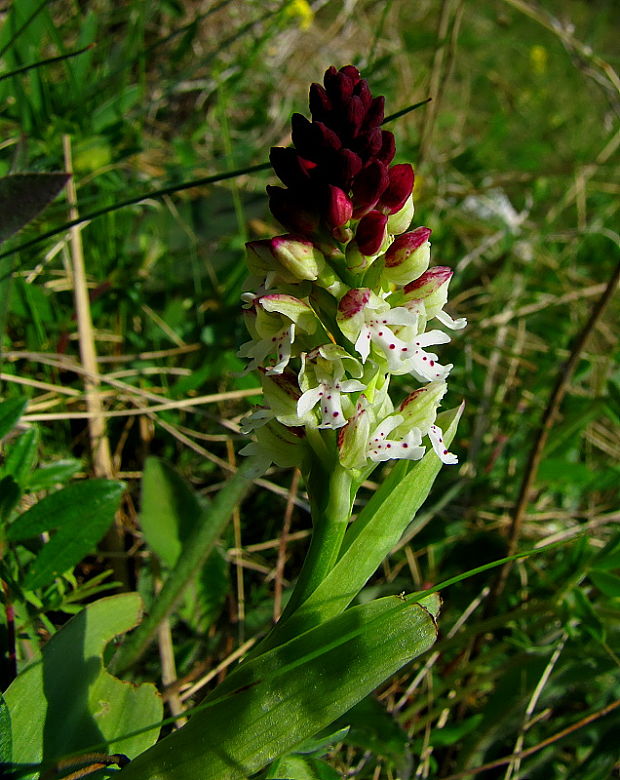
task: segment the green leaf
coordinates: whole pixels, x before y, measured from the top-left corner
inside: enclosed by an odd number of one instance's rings
[[[222,551],[216,546],[203,565],[199,570],[194,580],[188,585],[178,609],[179,616],[200,633],[205,634],[221,612],[230,588],[229,563]]]
[[[595,562],[595,569],[607,571],[613,569],[620,569],[620,534],[616,534],[610,539],[602,550],[596,555]]]
[[[8,706],[1,692],[0,693],[0,773],[4,765],[12,762],[12,729],[10,713]]]
[[[620,576],[615,575],[603,570],[594,570],[589,573],[589,576],[592,581],[599,590],[606,595],[613,598],[620,598]]]
[[[0,241],[4,240],[19,230],[36,217],[57,195],[69,179],[69,174],[63,173],[29,173],[10,175],[0,179]]]
[[[185,542],[201,516],[203,509],[194,492],[172,467],[155,457],[148,457],[145,463],[141,489],[142,495],[140,524],[148,545],[167,566],[174,566]]]
[[[45,497],[20,516],[10,528],[7,535],[10,541],[20,541],[32,538],[46,531],[67,526],[74,527],[79,524],[88,525],[95,522],[101,513],[115,512],[124,487],[123,483],[102,479],[90,479],[71,484]]]
[[[327,726],[408,662],[429,648],[435,642],[437,630],[434,617],[438,609],[438,597],[427,598],[426,605],[406,602],[396,597],[389,597],[349,610],[278,647],[240,665],[207,699],[202,709],[194,714],[186,726],[163,740],[123,769],[126,780],[236,780],[259,770],[272,760],[289,752],[306,739]]]
[[[349,605],[399,540],[418,510],[426,499],[442,464],[432,449],[423,459],[407,471],[408,462],[402,461],[396,466],[362,511],[344,537],[342,552],[337,563],[312,594],[287,620],[280,621],[255,652],[259,652],[276,645],[320,622],[336,615]],[[463,407],[439,416],[438,422],[444,430],[444,440],[448,448],[453,439]]]
[[[82,465],[80,461],[75,459],[64,459],[45,465],[35,470],[26,482],[26,486],[29,490],[34,491],[49,489],[66,482],[72,477],[81,469]]]
[[[604,642],[606,637],[606,630],[601,620],[595,612],[592,604],[581,588],[575,586],[567,595],[567,603],[569,607],[571,618],[577,617],[580,622],[580,628],[592,637],[598,642]]]
[[[17,423],[22,415],[27,404],[27,399],[20,398],[6,400],[0,404],[0,440],[10,432]]]
[[[6,476],[0,480],[0,519],[6,521],[10,516],[21,496],[21,492],[19,487],[12,476]]]
[[[277,760],[270,768],[266,778],[269,780],[341,780],[342,775],[323,761],[310,756],[290,755]]]
[[[36,428],[30,428],[20,435],[16,440],[12,442],[3,467],[2,472],[7,475],[11,475],[19,485],[23,485],[26,481],[32,470],[37,459],[38,439],[38,432]]]
[[[305,740],[301,744],[296,747],[296,753],[313,754],[322,755],[326,753],[337,743],[344,741],[349,731],[348,725],[334,731],[330,729],[330,733],[323,733]]]
[[[113,678],[103,667],[102,653],[107,643],[116,636],[129,630],[140,621],[142,607],[138,594],[131,593],[102,599],[88,606],[61,628],[44,647],[41,660],[31,664],[18,675],[5,693],[13,727],[13,763],[33,763],[54,761],[67,754],[105,743],[105,750],[110,753],[121,752],[131,757],[147,749],[157,738],[159,727],[123,740],[122,735],[158,722],[162,716],[162,701],[152,683],[138,685]]]
[[[74,483],[45,497],[16,520],[7,531],[9,541],[22,541],[54,528],[59,529],[44,546],[29,568],[24,583],[25,589],[35,589],[45,585],[59,575],[75,566],[102,538],[113,521],[124,487],[123,483],[100,479]]]

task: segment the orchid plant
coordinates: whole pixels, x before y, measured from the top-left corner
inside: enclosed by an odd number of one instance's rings
[[[292,116],[292,148],[272,147],[270,161],[285,187],[268,186],[270,210],[289,233],[247,244],[249,273],[243,298],[246,323],[251,337],[238,354],[250,359],[248,369],[260,372],[265,404],[246,419],[244,430],[256,437],[242,452],[256,455],[261,472],[273,462],[282,467],[297,466],[310,476],[308,488],[313,505],[314,543],[288,611],[309,596],[337,559],[358,488],[381,461],[422,459],[429,444],[444,464],[457,464],[457,456],[448,450],[436,418],[452,365],[441,365],[438,356],[427,348],[451,341],[445,329],[427,326],[435,322],[450,330],[461,330],[467,323],[444,312],[452,270],[444,266],[430,267],[430,228],[409,229],[414,213],[414,172],[411,164],[392,164],[396,145],[392,132],[383,129],[384,97],[374,97],[356,67],[328,68],[322,85],[314,83],[310,89],[311,122],[299,113]],[[409,374],[420,386],[400,401],[390,394],[390,377]]]
[[[452,365],[442,364],[431,348],[451,341],[447,331],[458,331],[467,324],[444,311],[452,270],[430,264],[430,228],[412,228],[414,173],[410,164],[394,164],[394,134],[384,129],[384,98],[374,96],[355,66],[327,69],[323,83],[310,86],[310,121],[299,113],[292,116],[292,148],[272,148],[270,161],[283,186],[268,186],[270,211],[288,233],[247,244],[248,277],[243,295],[243,311],[250,337],[238,353],[248,360],[247,370],[259,372],[264,404],[245,419],[242,430],[254,437],[241,452],[249,456],[245,472],[256,477],[271,466],[298,467],[304,476],[312,511],[313,533],[307,556],[280,620],[231,675],[204,700],[187,725],[133,760],[123,771],[128,779],[165,778],[243,778],[274,761],[268,777],[280,777],[277,762],[340,716],[403,665],[430,647],[437,636],[438,595],[421,593],[384,598],[353,607],[351,603],[402,535],[425,499],[441,466],[457,464],[457,457],[449,448],[462,409],[438,413]],[[393,464],[388,476],[352,523],[353,500],[362,484],[381,462]],[[390,386],[392,376],[408,375],[416,389],[398,399]]]

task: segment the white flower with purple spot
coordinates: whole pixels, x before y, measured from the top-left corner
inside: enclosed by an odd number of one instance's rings
[[[447,385],[445,381],[435,381],[409,394],[398,407],[396,415],[402,418],[402,422],[398,424],[396,434],[404,438],[411,430],[417,430],[422,437],[428,436],[434,451],[443,463],[452,465],[458,463],[458,458],[445,447],[442,430],[436,423],[437,411],[441,401],[447,390]]]
[[[447,302],[448,292],[448,286],[453,273],[452,269],[444,266],[437,266],[428,270],[415,280],[405,286],[402,293],[398,295],[398,299],[404,297],[410,304],[415,303],[423,305],[427,319],[435,318],[445,326],[453,330],[460,330],[467,326],[467,320],[463,318],[453,319],[443,308]]]
[[[421,381],[444,380],[453,366],[443,366],[438,363],[437,355],[425,352],[424,347],[449,342],[450,338],[443,331],[435,330],[423,334],[426,318],[424,307],[414,302],[410,305],[391,308],[390,304],[366,288],[350,290],[341,300],[338,308],[337,321],[344,335],[352,341],[363,362],[367,360],[373,345],[382,353],[387,362],[389,371],[396,375],[412,373]]]
[[[302,354],[302,368],[299,375],[299,384],[303,392],[297,403],[297,414],[300,419],[306,418],[307,414],[318,405],[321,418],[318,428],[328,428],[337,429],[347,424],[346,412],[352,413],[353,404],[346,394],[363,391],[367,387],[357,379],[345,379],[345,360],[348,364],[349,372],[361,376],[362,368],[357,360],[353,358],[342,348],[332,343],[318,348],[307,354]],[[343,402],[347,408],[343,411]]]
[[[288,365],[292,355],[292,349],[298,329],[301,333],[312,334],[320,323],[311,307],[303,301],[287,294],[269,294],[254,298],[253,307],[245,310],[247,327],[253,338],[241,346],[237,356],[251,359],[246,371],[251,371],[267,365],[267,358],[270,358],[271,365],[266,369],[268,374],[281,374]]]
[[[394,459],[419,460],[426,454],[426,447],[422,444],[423,436],[428,436],[434,451],[444,464],[454,464],[458,462],[457,456],[449,452],[444,443],[442,430],[436,423],[437,409],[447,389],[446,382],[437,381],[413,392],[403,401],[398,409],[377,422],[373,407],[364,396],[360,397],[354,414],[339,434],[338,444],[340,461],[344,467],[364,469],[368,462],[381,462]]]
[[[409,430],[401,437],[390,438],[390,434],[404,422],[404,418],[400,415],[396,414],[386,418],[373,432],[367,446],[367,457],[374,462],[381,462],[392,459],[402,459],[419,460],[425,455],[425,447],[421,445],[422,435],[419,429],[414,427]]]

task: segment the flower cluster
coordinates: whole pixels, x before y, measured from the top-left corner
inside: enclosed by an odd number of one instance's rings
[[[379,461],[404,458],[416,460],[425,455],[425,436],[443,463],[457,463],[457,457],[446,449],[436,419],[451,365],[441,365],[438,356],[427,348],[451,341],[445,330],[426,326],[433,320],[453,331],[465,327],[465,319],[454,320],[444,309],[452,270],[442,266],[430,267],[430,230],[424,226],[408,231],[414,213],[413,198],[414,172],[409,164],[392,164],[395,148],[393,133],[380,129],[384,118],[384,98],[374,97],[355,67],[330,68],[325,72],[324,85],[313,84],[310,89],[311,121],[296,113],[292,119],[293,148],[273,148],[269,159],[285,187],[268,187],[270,210],[290,233],[247,244],[249,275],[243,309],[251,338],[238,353],[249,360],[248,370],[259,370],[266,404],[247,419],[244,431],[253,431],[257,439],[243,451],[263,454],[265,467],[272,461],[282,466],[299,465],[308,452],[326,461],[336,456],[343,467],[366,473]],[[395,407],[389,393],[390,376],[409,374],[422,385]]]

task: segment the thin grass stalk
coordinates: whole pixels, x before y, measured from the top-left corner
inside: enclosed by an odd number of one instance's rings
[[[115,476],[104,414],[104,405],[102,400],[93,325],[86,276],[85,262],[80,228],[76,224],[70,232],[71,264],[81,363],[88,375],[84,377],[85,401],[88,413],[88,425],[94,476],[111,479]],[[114,524],[108,532],[101,545],[104,550],[113,553],[111,561],[115,577],[127,587],[129,582],[127,562],[122,555],[124,551],[122,519],[117,511]],[[71,220],[79,220],[78,203],[74,177],[72,175],[66,184]],[[71,140],[68,135],[63,135],[63,146],[65,166],[68,173],[73,174]]]

